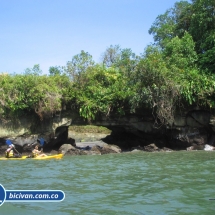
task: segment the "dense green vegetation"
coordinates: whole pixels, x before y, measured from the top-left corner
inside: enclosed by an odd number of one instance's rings
[[[91,55],[87,52],[83,51],[79,54],[75,55],[63,68],[56,66],[50,67],[49,75],[41,75],[41,71],[39,65],[35,65],[32,69],[28,68],[23,75],[0,75],[0,110],[1,118],[19,115],[28,112],[35,112],[42,119],[66,108],[72,108],[78,111],[82,117],[89,120],[93,120],[102,115],[108,116],[112,113],[122,115],[126,113],[133,113],[142,109],[150,109],[154,115],[158,123],[167,124],[172,124],[174,117],[174,111],[178,108],[193,106],[208,108],[215,108],[215,0],[192,0],[191,3],[184,1],[176,2],[173,8],[168,9],[164,14],[158,16],[148,32],[154,36],[154,44],[148,46],[139,57],[129,49],[123,49],[118,45],[108,47],[102,55],[102,59],[101,63],[95,63]]]

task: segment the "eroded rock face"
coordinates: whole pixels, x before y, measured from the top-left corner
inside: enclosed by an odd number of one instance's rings
[[[143,111],[140,115],[132,114],[121,117],[102,117],[98,120],[91,123],[94,125],[105,126],[111,129],[112,133],[106,137],[102,137],[102,139],[107,145],[100,148],[96,146],[92,149],[88,150],[79,149],[75,144],[76,140],[68,136],[68,126],[75,124],[82,125],[87,124],[78,115],[68,111],[41,121],[33,115],[22,117],[20,119],[4,121],[0,121],[0,153],[5,150],[5,139],[10,138],[20,152],[28,152],[32,150],[32,146],[36,143],[37,138],[41,137],[45,139],[46,143],[44,147],[44,151],[49,151],[53,150],[58,151],[63,144],[69,144],[74,147],[67,151],[67,153],[74,154],[95,154],[116,153],[120,153],[121,149],[127,149],[131,150],[139,146],[146,151],[159,151],[165,149],[175,149],[179,150],[184,149],[203,150],[206,144],[213,146],[215,139],[215,116],[209,112],[204,110],[194,110],[185,112],[182,114],[176,114],[174,123],[170,126],[163,126],[157,127],[154,122],[154,118],[149,113]],[[152,148],[152,142],[157,148]],[[120,147],[117,149],[116,145]],[[115,145],[114,147],[109,145]]]
[[[37,139],[42,137],[46,143],[44,146],[44,151],[57,148],[64,143],[68,142],[68,126],[71,124],[72,116],[69,117],[62,114],[61,117],[58,116],[46,119],[41,121],[34,115],[25,116],[15,120],[0,121],[0,148],[5,148],[6,145],[5,142],[6,139],[10,139],[16,147],[17,150],[21,153],[27,152],[31,152],[33,146],[37,143]],[[2,151],[4,150],[0,150],[0,152]]]

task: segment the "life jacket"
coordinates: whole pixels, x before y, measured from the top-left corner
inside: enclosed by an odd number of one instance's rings
[[[40,154],[35,150],[33,150],[32,153],[32,155],[34,158],[38,156]]]
[[[5,157],[7,158],[11,158],[15,156],[14,155],[13,149],[9,150],[8,148],[5,153]]]

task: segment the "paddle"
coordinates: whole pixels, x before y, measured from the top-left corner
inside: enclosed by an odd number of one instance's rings
[[[20,157],[21,155],[22,154],[18,152],[15,148],[14,146],[13,148],[17,153]]]
[[[45,140],[43,138],[39,138],[37,139],[40,144],[41,148],[42,148],[41,151],[43,151],[43,147],[45,143]]]

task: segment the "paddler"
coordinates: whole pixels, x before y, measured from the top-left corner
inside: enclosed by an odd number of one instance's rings
[[[14,152],[15,150],[16,152],[15,147],[12,143],[11,140],[7,139],[9,140],[6,140],[6,144],[8,145],[8,148],[5,152],[5,157],[8,158],[17,158],[21,157],[20,154],[15,154]]]
[[[40,157],[46,157],[47,155],[43,153],[42,154],[42,150],[39,151],[38,149],[38,145],[36,145],[32,152],[32,156],[33,158]]]
[[[8,158],[13,158],[14,156],[14,149],[13,151],[14,146],[15,145],[11,144],[7,147],[9,148],[5,151],[5,157]]]

